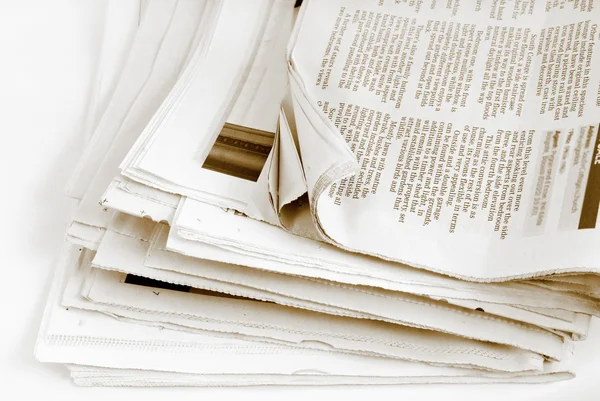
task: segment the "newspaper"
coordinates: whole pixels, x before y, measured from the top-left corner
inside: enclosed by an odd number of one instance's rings
[[[223,211],[215,207],[185,198],[177,210],[167,245],[170,250],[199,258],[228,262],[276,272],[330,280],[343,283],[373,286],[387,289],[444,298],[456,298],[486,300],[491,302],[514,303],[531,306],[567,309],[593,315],[599,315],[598,300],[577,294],[558,294],[554,291],[545,291],[543,295],[532,284],[517,282],[484,284],[459,280],[377,258],[346,252],[337,247],[286,233],[275,227]]]
[[[585,338],[591,316],[578,313],[555,313],[555,309],[528,307],[519,307],[520,298],[516,293],[511,293],[512,304],[506,304],[491,302],[480,299],[471,300],[447,297],[441,302],[431,302],[431,297],[419,296],[412,297],[406,293],[388,291],[373,287],[347,285],[342,283],[274,273],[261,269],[257,269],[189,257],[170,251],[166,248],[168,233],[168,228],[164,225],[159,225],[150,239],[150,248],[146,254],[144,265],[151,268],[183,273],[178,279],[182,282],[192,279],[188,276],[198,276],[208,280],[214,290],[228,293],[232,284],[238,292],[240,287],[247,291],[248,287],[258,290],[261,298],[270,297],[277,303],[335,314],[346,314],[352,311],[360,312],[356,317],[371,318],[403,324],[407,323],[408,314],[406,309],[418,303],[417,317],[426,314],[439,315],[435,308],[451,309],[453,304],[467,309],[454,309],[468,315],[482,318],[484,312],[497,317],[502,317],[569,334],[574,338]],[[467,335],[481,339],[471,327],[490,324],[484,319],[470,323],[470,317],[459,323],[469,327]],[[446,331],[456,331],[457,319],[451,319],[453,325],[444,326],[442,316],[434,317],[436,325]],[[477,292],[472,292],[471,297],[486,298]],[[539,297],[546,296],[538,292],[531,291]],[[513,333],[508,335],[515,340],[518,335]],[[156,272],[151,272],[154,277],[162,277]],[[422,324],[426,319],[416,319]],[[510,293],[510,289],[506,288],[506,294]],[[426,311],[426,306],[432,309]]]
[[[155,383],[166,385],[218,385],[223,386],[261,384],[351,384],[438,383],[516,382],[533,383],[568,379],[573,377],[569,367],[571,356],[560,362],[548,362],[540,372],[498,372],[438,366],[394,359],[328,352],[319,350],[302,350],[284,345],[264,344],[173,330],[162,330],[146,326],[129,324],[106,315],[61,305],[60,301],[68,277],[73,277],[89,255],[66,243],[54,279],[36,347],[37,360],[79,365],[69,369],[82,374],[73,376],[90,379],[75,382],[84,385],[151,385]],[[147,371],[136,375],[127,369]],[[103,372],[97,377],[92,372]],[[196,363],[201,357],[203,364]]]
[[[121,167],[126,177],[117,177],[102,199],[116,199],[110,207],[170,223],[181,213],[174,229],[186,239],[208,242],[240,253],[279,258],[284,262],[341,270],[349,264],[357,271],[365,258],[285,236],[286,241],[265,241],[259,236],[241,237],[230,233],[217,236],[214,226],[199,226],[200,215],[182,212],[197,200],[277,225],[294,234],[333,244],[341,249],[376,256],[398,266],[409,265],[469,280],[489,282],[596,271],[598,259],[596,223],[599,199],[595,172],[599,138],[593,115],[597,108],[598,76],[589,66],[598,57],[594,51],[598,11],[576,2],[561,8],[539,2],[522,6],[510,3],[511,14],[491,1],[450,6],[434,2],[427,6],[409,3],[308,0],[301,10],[288,51],[291,98],[284,99],[271,152],[251,169],[257,182],[239,175],[239,166],[220,167],[209,155],[221,126],[202,123],[188,111],[194,99],[206,99],[200,90],[209,78],[200,74],[176,100],[161,107],[169,118],[161,118],[140,138]],[[237,110],[248,98],[222,97],[220,108]],[[253,135],[251,122],[229,130],[246,138]],[[384,262],[368,262],[372,267],[360,273],[377,277]],[[192,125],[204,127],[207,138],[178,128]],[[137,197],[132,179],[153,188]],[[578,293],[595,299],[595,292],[578,287]],[[138,151],[151,135],[155,139],[143,152]],[[301,243],[308,252],[292,253]],[[189,197],[176,207],[177,195]],[[424,273],[419,281],[427,282],[433,278]],[[190,253],[175,244],[171,249]],[[306,260],[317,251],[317,260]]]
[[[146,266],[151,255],[150,244],[124,234],[108,232],[92,263],[94,267],[116,271],[207,290],[223,292],[248,298],[273,302],[294,308],[269,308],[261,304],[240,304],[237,309],[245,309],[243,318],[235,311],[222,310],[216,315],[224,321],[244,321],[254,315],[252,308],[263,311],[261,321],[270,320],[269,314],[275,314],[278,324],[270,327],[294,328],[299,333],[306,330],[311,326],[309,318],[320,314],[302,312],[293,307],[333,315],[328,317],[329,325],[333,328],[335,322],[345,327],[344,332],[355,337],[365,337],[365,333],[361,331],[365,324],[374,335],[383,327],[393,330],[399,330],[395,336],[398,340],[406,335],[401,326],[421,328],[457,335],[466,338],[511,345],[536,352],[560,360],[567,341],[563,337],[529,324],[474,310],[450,305],[421,297],[398,293],[371,291],[367,288],[352,289],[307,281],[296,284],[282,278],[274,277],[261,283],[262,274],[258,271],[244,275],[223,271],[240,280],[237,284],[222,285],[218,281],[191,276],[166,270],[183,264],[177,254],[162,256],[162,270],[157,270]],[[163,302],[162,298],[151,297],[148,301],[158,306]],[[335,315],[363,319],[363,323],[353,322],[357,319],[340,319]],[[369,324],[364,319],[381,321],[394,324]],[[320,341],[329,342],[326,330],[322,330]],[[209,310],[202,312],[201,302],[197,301],[196,312],[207,314]],[[331,293],[328,298],[316,294],[325,290]],[[213,265],[213,270],[229,268],[221,264]],[[285,310],[289,317],[277,316],[279,310]],[[197,261],[196,268],[210,262]],[[167,264],[170,256],[178,263]],[[157,264],[157,256],[153,257],[152,266]],[[270,337],[278,337],[282,334],[271,333]],[[387,306],[381,306],[382,299],[386,300]],[[240,327],[242,333],[247,329]],[[413,332],[407,328],[406,333]]]
[[[84,246],[95,247],[99,242],[106,224],[111,218],[112,212],[102,205],[101,195],[110,181],[118,172],[117,165],[130,147],[169,91],[183,68],[190,48],[203,33],[198,27],[202,20],[210,19],[211,9],[205,2],[181,3],[175,1],[151,2],[146,10],[132,43],[130,53],[111,99],[70,181],[69,190],[85,191],[68,234],[74,241]]]
[[[66,190],[68,195],[81,199],[89,187],[91,181],[104,156],[109,149],[113,139],[140,91],[145,84],[152,69],[153,63],[176,7],[176,1],[166,1],[161,4],[152,4],[145,12],[132,36],[126,36],[126,33],[117,31],[113,34],[106,35],[103,42],[103,50],[102,57],[111,53],[127,52],[121,71],[107,71],[102,64],[98,67],[102,70],[102,79],[106,80],[113,74],[117,74],[117,79],[106,103],[99,103],[101,99],[92,98],[91,102],[98,103],[100,118],[90,114],[95,112],[90,110],[88,125],[93,129],[93,133],[80,159],[72,174]],[[120,27],[118,20],[107,20],[105,25]],[[116,13],[122,18],[123,11],[118,7],[112,6]],[[123,48],[111,48],[111,38]],[[139,5],[135,16],[139,18]]]
[[[279,104],[286,90],[287,75],[285,59],[285,48],[292,26],[293,0],[261,1],[240,7],[230,2],[222,3],[206,53],[200,61],[193,61],[132,147],[121,164],[121,171],[124,176],[164,191],[191,196],[220,206],[231,207],[263,220],[270,212],[268,197],[269,177],[262,167],[270,161],[279,112]]]
[[[101,57],[110,69],[100,64],[84,135],[93,134],[66,192],[80,201],[70,227],[66,245],[40,331],[36,355],[42,361],[66,363],[75,382],[81,385],[199,385],[541,382],[570,378],[574,342],[586,339],[591,315],[600,315],[600,280],[587,260],[593,253],[571,258],[595,238],[593,215],[594,162],[598,135],[592,118],[597,77],[585,66],[595,61],[596,10],[583,3],[504,2],[481,1],[476,3],[333,0],[307,0],[297,17],[291,0],[209,0],[198,2],[147,0],[128,5],[139,14],[106,15],[106,24],[123,23],[122,42],[116,30],[106,36]],[[579,246],[551,242],[575,233]],[[560,256],[534,253],[551,246]],[[577,208],[565,210],[569,198]]]
[[[289,48],[290,77],[298,136],[312,213],[322,237],[343,248],[468,279],[492,281],[568,272],[598,273],[600,232],[596,228],[600,195],[600,139],[597,121],[600,75],[591,65],[600,61],[596,47],[600,10],[585,2],[554,3],[550,2],[417,2],[338,0],[334,1],[308,0],[303,6]]]

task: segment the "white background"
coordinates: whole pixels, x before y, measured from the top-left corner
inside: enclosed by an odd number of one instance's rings
[[[222,399],[268,400],[353,399],[437,400],[441,399],[530,401],[579,400],[600,400],[600,324],[595,318],[588,340],[577,346],[575,367],[578,377],[574,380],[546,385],[421,385],[374,387],[194,389],[169,388],[153,389],[79,388],[71,384],[66,370],[62,366],[44,365],[35,361],[33,351],[45,301],[63,237],[69,202],[61,192],[81,150],[81,131],[101,37],[102,0],[0,0],[0,172],[1,176],[0,205],[3,222],[0,241],[0,265],[3,273],[0,288],[0,399],[58,399],[113,400],[134,398],[148,401],[172,397],[177,400]]]

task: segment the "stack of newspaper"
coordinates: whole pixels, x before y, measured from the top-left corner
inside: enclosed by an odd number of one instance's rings
[[[299,8],[293,0],[107,1],[104,41],[87,120],[87,145],[66,189],[75,206],[35,351],[40,361],[66,364],[78,385],[153,386],[198,386],[514,382],[549,382],[573,377],[571,361],[577,341],[585,340],[591,317],[600,315],[600,231],[597,227],[600,197],[599,70],[600,9],[585,1],[479,1],[305,0]]]

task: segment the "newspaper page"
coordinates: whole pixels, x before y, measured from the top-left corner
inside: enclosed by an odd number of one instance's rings
[[[508,1],[310,0],[305,2],[289,47],[290,73],[301,153],[313,212],[320,231],[329,241],[344,248],[471,280],[493,281],[561,272],[597,272],[600,267],[600,231],[596,229],[600,194],[600,140],[597,115],[600,104],[599,73],[592,68],[600,56],[595,46],[599,37],[600,9],[588,1]]]
[[[165,1],[160,3],[154,2],[148,7],[136,30],[131,34],[130,45],[120,51],[127,52],[122,69],[117,76],[115,86],[103,105],[97,105],[98,109],[102,114],[94,117],[94,122],[90,121],[89,129],[93,129],[92,136],[70,178],[67,189],[67,195],[80,199],[84,196],[94,176],[117,133],[121,125],[127,117],[127,113],[131,108],[146,84],[152,71],[163,40],[170,29],[174,29],[171,23],[178,5],[176,1]],[[110,51],[109,47],[111,38],[109,36],[103,44],[103,50]],[[118,24],[107,19],[106,26],[112,28]],[[126,37],[125,32],[117,32],[119,38],[122,42]],[[188,15],[193,15],[191,7],[179,6],[187,9]],[[122,17],[126,13],[112,5]],[[101,77],[110,76],[107,72],[101,71]],[[120,6],[128,2],[120,2]]]
[[[177,88],[172,91],[120,165],[123,176],[163,191],[190,197],[225,208],[235,209],[258,219],[276,221],[273,208],[268,197],[269,175],[281,103],[287,88],[287,73],[285,51],[287,41],[292,30],[293,14],[293,2],[289,0],[250,2],[230,0],[222,3],[218,19],[205,52],[196,58],[189,73],[179,79]]]
[[[185,66],[185,61],[192,48],[201,26],[209,21],[216,12],[209,9],[204,2],[173,4],[167,2],[158,4],[152,3],[136,36],[132,49],[132,55],[148,53],[147,57],[139,58],[133,57],[129,59],[113,97],[96,130],[88,148],[90,153],[84,153],[81,173],[76,181],[85,183],[84,193],[74,218],[69,234],[74,237],[91,239],[91,235],[76,232],[76,228],[91,226],[90,233],[97,233],[106,226],[111,217],[103,200],[102,195],[113,178],[118,172],[118,165],[167,95]]]
[[[421,328],[494,343],[507,344],[548,356],[561,359],[563,351],[563,339],[528,322],[519,322],[498,316],[492,317],[488,314],[422,297],[405,294],[364,289],[354,291],[349,287],[339,286],[306,280],[300,281],[276,277],[254,269],[238,270],[233,266],[187,257],[188,263],[194,263],[196,275],[176,272],[168,269],[180,269],[181,263],[187,259],[176,253],[163,253],[163,259],[156,265],[148,266],[152,251],[150,244],[141,243],[137,238],[109,231],[104,238],[93,262],[94,267],[132,274],[171,283],[176,283],[199,289],[223,292],[243,297],[273,302],[293,308],[287,309],[285,313],[294,320],[301,321],[305,315],[298,308],[331,315],[347,316],[349,309],[351,318],[359,317],[367,324],[363,319],[383,321],[395,325]],[[223,271],[229,279],[240,280],[238,285],[221,286],[220,281],[228,281],[219,275],[214,281],[197,275],[209,269]],[[220,311],[218,315],[225,321],[233,322],[240,319],[230,312]],[[345,334],[359,335],[352,323],[344,329]],[[322,317],[332,325],[339,319],[333,316]],[[280,326],[289,324],[289,319],[277,318]],[[264,308],[258,304],[248,303],[247,307]],[[196,312],[203,310],[201,303],[195,305]],[[386,299],[386,308],[381,307],[381,299]],[[253,314],[250,310],[244,310],[244,316]],[[267,315],[265,310],[262,323],[266,323]],[[370,325],[375,332],[379,325]],[[403,334],[397,333],[397,340]]]

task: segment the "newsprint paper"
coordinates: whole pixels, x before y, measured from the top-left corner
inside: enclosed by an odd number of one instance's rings
[[[591,316],[600,316],[600,236],[598,214],[600,195],[600,73],[591,68],[598,60],[600,10],[587,0],[493,0],[306,0],[297,8],[294,0],[156,0],[113,2],[107,15],[100,65],[84,133],[90,139],[66,189],[77,202],[40,332],[36,355],[40,361],[66,363],[76,384],[145,386],[188,385],[466,383],[489,382],[544,382],[572,378],[574,344],[587,338]],[[121,17],[123,29],[112,29]]]
[[[466,278],[488,280],[563,272],[597,272],[600,267],[600,232],[596,229],[600,196],[600,140],[597,117],[600,106],[600,73],[591,66],[600,61],[595,45],[599,37],[600,9],[589,2],[513,1],[436,2],[373,0],[309,0],[304,4],[289,46],[290,73],[298,137],[312,210],[320,233],[329,241],[344,248]]]

